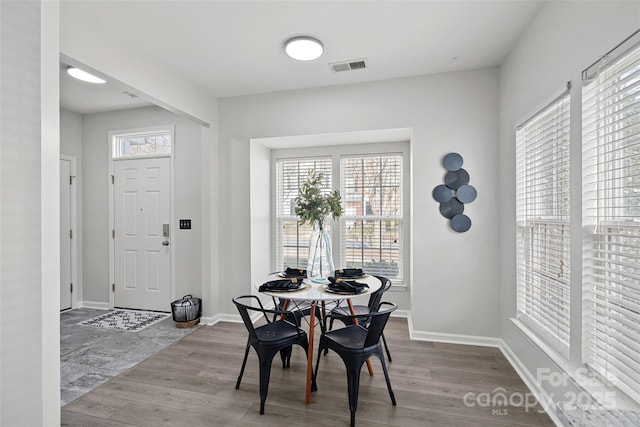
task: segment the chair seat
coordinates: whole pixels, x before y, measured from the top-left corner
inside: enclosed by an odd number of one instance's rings
[[[294,325],[283,321],[278,321],[271,323],[255,328],[256,335],[261,342],[277,345],[281,342],[293,339],[304,333],[305,332],[299,332],[298,328]]]
[[[351,325],[337,330],[331,331],[325,333],[325,339],[329,342],[329,346],[332,347],[332,343],[337,345],[344,350],[363,351],[364,343],[368,333],[367,329],[359,325]]]
[[[332,310],[332,314],[335,314],[339,316],[351,316],[350,310],[348,306],[339,306]],[[364,315],[369,314],[371,310],[370,310],[368,306],[360,305],[353,305],[355,315]]]

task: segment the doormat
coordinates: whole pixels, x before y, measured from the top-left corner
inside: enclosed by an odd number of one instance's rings
[[[92,326],[108,329],[112,329],[124,331],[136,332],[169,317],[169,313],[148,312],[144,311],[122,310],[114,310],[91,319],[80,322],[79,325]]]

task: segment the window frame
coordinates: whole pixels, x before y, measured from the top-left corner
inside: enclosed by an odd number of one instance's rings
[[[116,131],[110,133],[110,159],[119,160],[171,157],[174,155],[175,147],[175,134],[173,125],[169,125],[165,126],[160,126],[141,128],[132,129],[124,131]],[[118,145],[120,140],[129,137],[140,137],[159,136],[162,135],[169,135],[171,140],[168,153],[157,153],[141,155],[118,155],[119,150]]]
[[[278,231],[285,222],[290,222],[295,221],[296,225],[296,259],[299,255],[300,249],[305,247],[300,244],[301,227],[298,222],[298,218],[295,214],[291,215],[282,215],[279,211],[280,203],[279,199],[280,195],[277,188],[278,168],[280,162],[306,162],[329,161],[329,169],[332,169],[333,160],[331,156],[322,156],[296,157],[277,159],[274,163],[274,174],[272,190],[273,194],[273,205],[274,231],[273,235],[275,240],[273,247],[276,248],[275,255],[275,269],[278,269],[280,255],[278,251],[282,244],[281,236]],[[332,225],[330,220],[326,226],[327,230],[331,233]],[[298,177],[300,180],[304,179],[304,174],[299,174]],[[333,179],[329,187],[333,188]],[[303,227],[309,227],[309,233],[311,232],[309,224]]]
[[[401,233],[403,242],[401,246],[401,262],[402,280],[392,280],[392,289],[399,290],[406,290],[409,283],[410,262],[409,264],[410,234],[409,207],[410,187],[409,158],[410,148],[408,140],[396,142],[349,144],[302,148],[271,149],[271,180],[270,187],[272,192],[271,205],[271,265],[274,270],[278,269],[277,261],[278,221],[276,217],[276,165],[278,161],[300,159],[327,157],[332,157],[332,188],[341,189],[341,158],[346,157],[353,157],[398,154],[402,156],[402,210],[403,216]],[[329,220],[329,225],[331,229],[332,249],[337,268],[342,263],[341,233],[342,225],[341,218],[337,221]]]
[[[365,221],[380,222],[380,227],[384,221],[395,221],[399,223],[399,234],[404,243],[404,214],[405,210],[404,201],[404,158],[402,153],[394,152],[388,152],[386,153],[371,153],[352,155],[340,155],[340,190],[343,197],[346,193],[345,186],[345,178],[343,175],[344,166],[343,161],[350,159],[381,158],[386,157],[400,157],[400,184],[401,190],[400,199],[400,215],[350,215],[345,212],[340,219],[340,250],[339,252],[341,265],[347,265],[345,250],[347,246],[342,244],[345,242],[345,227],[344,221],[361,221],[364,223]],[[405,256],[404,244],[400,244],[398,248],[399,266],[399,278],[387,276],[392,282],[399,285],[403,283],[405,272],[403,264]],[[364,263],[364,254],[365,248],[363,244],[361,248],[362,258]],[[384,276],[384,273],[372,271],[372,274],[379,274]],[[382,248],[378,248],[382,253]],[[369,270],[365,267],[362,268]]]
[[[571,191],[570,170],[570,125],[571,107],[570,84],[567,90],[533,114],[516,128],[516,229],[516,317],[533,335],[565,360],[569,358],[571,335],[571,264],[571,223],[569,195]],[[567,199],[563,208],[555,197],[551,197],[551,204],[547,205],[537,193],[544,188],[544,180],[552,177],[553,191],[557,190],[556,185],[562,172],[566,173],[564,187]],[[558,252],[563,258],[554,271],[549,262]],[[537,136],[539,131],[551,131],[554,136],[559,129],[560,137]],[[560,237],[550,242],[548,238],[540,241],[540,236],[554,233]],[[532,137],[526,134],[529,126],[534,125],[543,120],[542,125],[532,129]],[[559,173],[555,168],[559,165],[566,168]],[[559,126],[551,121],[562,119]],[[528,171],[532,166],[538,168],[533,172]],[[551,155],[551,161],[544,156]],[[562,162],[555,162],[556,157]],[[539,147],[532,148],[537,143]]]
[[[639,177],[632,168],[640,168],[640,152],[629,156],[627,142],[636,152],[640,146],[640,132],[624,136],[625,129],[638,128],[638,121],[632,123],[640,106],[637,88],[640,83],[640,43],[615,58],[610,58],[600,67],[591,67],[593,75],[585,70],[582,105],[582,179],[583,183],[582,204],[583,247],[582,300],[582,363],[602,378],[604,383],[622,392],[636,403],[640,403],[640,393],[637,388],[640,381],[640,365],[627,355],[628,349],[633,353],[638,351],[638,344],[629,337],[640,336],[640,315],[638,311],[640,292],[638,281],[637,252],[640,247],[640,216],[637,205],[629,205],[622,197],[638,197],[624,194],[626,190],[635,186],[624,181]],[[624,85],[631,75],[634,82],[630,87]],[[635,157],[636,164],[628,166],[624,163]],[[600,99],[607,100],[598,105]],[[633,113],[625,115],[629,109]]]

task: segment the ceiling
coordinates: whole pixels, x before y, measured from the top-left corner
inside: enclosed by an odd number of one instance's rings
[[[137,1],[98,0],[90,1],[61,0],[61,15],[65,20],[80,19],[106,37],[123,40],[214,96],[220,98],[262,93],[337,85],[498,66],[542,6],[541,0],[527,1],[304,1],[195,1],[191,0]],[[61,73],[61,105],[73,111],[87,113],[147,105],[139,98],[132,98],[113,84],[102,86],[70,81],[65,73]],[[326,51],[316,61],[300,62],[288,58],[283,51],[284,42],[294,35],[311,35],[321,40]],[[366,58],[368,68],[334,73],[329,64]]]
[[[127,89],[120,87],[112,81],[105,84],[95,84],[83,82],[68,75],[66,71],[68,65],[61,62],[60,77],[60,105],[65,109],[82,114],[87,114],[147,106],[153,105]]]

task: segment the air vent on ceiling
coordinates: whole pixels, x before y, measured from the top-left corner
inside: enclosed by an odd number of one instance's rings
[[[333,63],[329,64],[333,72],[337,72],[348,71],[367,68],[366,59],[357,59],[359,60],[354,60],[343,62]]]

